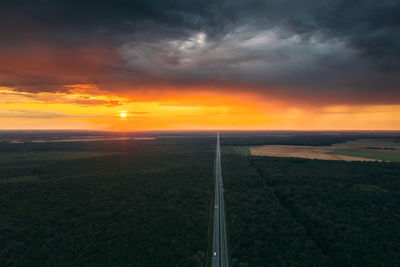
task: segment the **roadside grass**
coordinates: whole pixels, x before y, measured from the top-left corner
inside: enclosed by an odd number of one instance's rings
[[[227,207],[228,207],[229,203],[226,197],[225,188],[226,190],[223,171],[222,173],[222,177],[224,186],[224,194],[225,210],[224,208],[225,213],[226,235],[227,242],[228,256],[228,262],[231,266],[232,265],[231,244],[230,232],[231,226],[230,219]],[[222,163],[222,158],[224,153],[227,154],[238,154],[246,157],[246,156],[250,155],[249,148],[248,146],[227,146],[221,148],[221,165]]]
[[[400,153],[392,152],[393,151],[379,150],[335,150],[329,153],[330,154],[342,155],[349,156],[365,158],[395,162],[400,162]]]
[[[213,201],[210,205],[209,223],[207,237],[207,246],[206,261],[205,266],[208,267],[212,266],[212,257],[213,231],[213,219],[214,221],[213,212]],[[214,201],[214,198],[213,199]]]
[[[214,212],[215,195],[213,190],[213,195],[211,204],[210,209],[209,232],[208,233],[208,241],[207,258],[206,267],[208,267],[212,265],[212,252],[213,230]],[[225,212],[226,234],[228,250],[228,259],[230,264],[232,261],[231,256],[230,235],[229,236],[230,229],[230,221],[228,215],[228,213],[226,207],[228,204],[225,196],[225,192],[224,191]],[[235,148],[240,148],[242,147],[234,146],[230,146],[228,147],[221,147],[221,158],[223,157],[222,153],[231,153],[243,155],[246,153],[246,148],[249,155],[248,148],[249,147],[245,147],[245,149],[237,149]],[[215,172],[215,161],[214,163],[214,174]],[[214,185],[215,183],[215,174],[214,176]],[[222,180],[224,176],[222,172]],[[213,186],[213,187],[215,191],[215,186]]]
[[[230,220],[228,212],[226,207],[230,204],[229,203],[226,199],[225,195],[225,191],[224,192],[224,196],[225,210],[224,208],[225,214],[224,213],[225,218],[225,222],[226,234],[227,243],[228,257],[228,261],[229,265],[232,265],[231,250],[231,246],[230,241],[231,243],[230,236],[230,229],[231,225],[230,224]],[[223,189],[225,190],[225,188]],[[223,178],[223,175],[222,176]]]
[[[211,267],[212,265],[212,256],[213,236],[213,231],[214,213],[215,193],[215,173],[216,163],[214,160],[214,166],[213,171],[214,175],[212,181],[213,186],[210,187],[213,189],[211,193],[212,195],[210,205],[208,228],[207,241],[206,261],[205,266],[207,267]]]

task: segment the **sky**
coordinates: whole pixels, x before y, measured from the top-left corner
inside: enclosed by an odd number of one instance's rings
[[[148,0],[144,1],[124,0],[105,1],[47,0],[1,0],[0,5],[0,129],[90,129],[113,130],[188,130],[203,129],[294,130],[400,130],[400,2],[396,0],[377,1],[373,0],[291,0]]]

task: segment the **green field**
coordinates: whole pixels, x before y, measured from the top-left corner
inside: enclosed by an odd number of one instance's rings
[[[364,150],[336,150],[329,153],[331,154],[344,155],[349,156],[365,158],[395,162],[400,162],[400,152],[396,152],[385,150],[366,149]]]
[[[6,164],[19,162],[26,161],[35,162],[48,161],[69,160],[96,157],[114,155],[117,153],[115,152],[110,152],[98,151],[94,152],[80,151],[46,151],[40,152],[34,151],[36,152],[20,152],[0,153],[0,164]]]
[[[37,182],[41,181],[39,177],[37,176],[33,176],[34,175],[30,176],[21,176],[5,178],[0,178],[0,184],[12,183],[27,182]]]
[[[244,156],[248,156],[250,155],[249,146],[225,146],[222,148],[225,153],[232,153]]]

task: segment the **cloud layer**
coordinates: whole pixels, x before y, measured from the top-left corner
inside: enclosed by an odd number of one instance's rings
[[[379,1],[367,0],[346,1],[342,0],[309,0],[299,1],[277,0],[197,0],[185,1],[159,0],[137,1],[52,1],[4,0],[0,4],[0,84],[24,92],[63,92],[68,84],[93,84],[102,89],[115,92],[165,88],[179,90],[201,90],[205,88],[223,92],[248,91],[266,98],[288,99],[306,103],[344,104],[400,104],[400,2],[396,0]]]

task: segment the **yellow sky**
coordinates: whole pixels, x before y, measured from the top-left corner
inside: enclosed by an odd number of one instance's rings
[[[183,93],[179,91],[159,94],[154,93],[149,96],[131,94],[117,95],[101,91],[90,85],[76,85],[67,87],[68,92],[50,93],[34,93],[18,92],[10,88],[0,87],[0,129],[90,129],[113,130],[154,130],[179,129],[183,130],[202,129],[238,129],[261,130],[400,130],[400,105],[375,105],[303,106],[299,104],[259,98],[255,95],[237,94],[220,94],[204,91]],[[127,115],[124,119],[119,114],[125,110]]]

